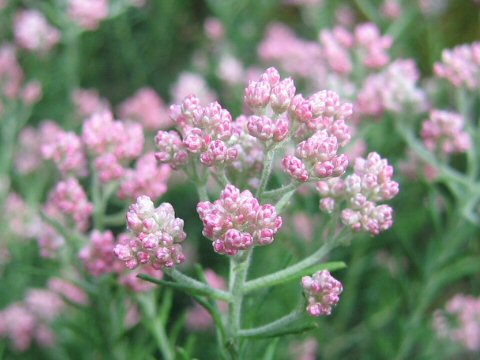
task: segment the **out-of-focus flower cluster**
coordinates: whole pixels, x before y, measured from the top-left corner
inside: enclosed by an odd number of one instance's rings
[[[442,53],[442,61],[434,64],[434,73],[440,78],[444,78],[450,82],[454,87],[465,87],[468,89],[473,90],[478,89],[480,82],[480,42],[474,42],[476,43],[462,45],[451,49],[445,49]]]
[[[30,81],[24,84],[24,73],[17,59],[16,51],[13,45],[7,44],[2,44],[0,47],[0,100],[0,117],[4,111],[5,105],[4,101],[13,101],[18,100],[28,106],[29,106],[37,102],[42,97],[42,87],[40,83],[36,81]]]
[[[358,95],[357,106],[359,113],[364,116],[366,115],[370,116],[379,117],[387,111],[397,113],[403,112],[406,108],[412,112],[417,113],[424,111],[428,106],[425,92],[418,87],[417,83],[420,75],[414,61],[410,59],[397,60],[388,65],[384,70],[377,74],[373,74],[367,77]]]
[[[449,155],[449,154],[466,152],[471,146],[471,138],[469,133],[464,130],[465,125],[465,121],[461,114],[446,111],[431,110],[429,119],[423,122],[421,133],[425,146],[432,152],[437,152]]]
[[[47,347],[52,346],[55,342],[55,333],[50,329],[50,324],[59,314],[64,308],[64,303],[59,295],[49,290],[43,289],[30,289],[26,295],[24,300],[12,304],[0,311],[0,337],[8,337],[18,351],[26,351],[34,340],[40,345]]]
[[[136,158],[142,153],[144,144],[144,136],[141,124],[118,121],[115,121],[111,112],[105,111],[100,113],[96,113],[83,124],[82,139],[88,151],[95,159],[95,165],[100,180],[104,183],[119,179],[123,176],[125,171],[124,164]]]
[[[480,351],[480,299],[475,297],[461,294],[457,294],[447,302],[444,310],[437,310],[434,314],[434,327],[439,337],[443,339],[448,339],[461,344],[470,351]]]
[[[60,40],[61,36],[60,32],[49,24],[43,14],[37,10],[31,9],[23,10],[18,12],[15,17],[14,29],[15,39],[19,46],[30,51],[34,51],[45,52],[52,48]]]

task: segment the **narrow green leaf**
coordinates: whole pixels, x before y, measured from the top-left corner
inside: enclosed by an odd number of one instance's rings
[[[285,329],[268,332],[261,334],[252,335],[251,338],[258,339],[282,337],[288,335],[296,335],[304,333],[318,328],[318,323],[309,323],[308,324],[304,324]],[[245,338],[250,338],[248,334]]]
[[[167,281],[159,279],[154,278],[145,274],[138,274],[137,277],[144,280],[154,283],[158,285],[162,285],[170,288],[180,290],[185,292],[191,295],[198,295],[209,296],[212,294],[208,291],[195,288],[186,284],[182,284],[175,282]]]

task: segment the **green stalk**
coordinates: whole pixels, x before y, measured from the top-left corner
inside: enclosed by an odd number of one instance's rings
[[[229,332],[229,342],[232,349],[229,349],[233,359],[237,358],[239,346],[239,333],[241,326],[241,318],[242,306],[244,295],[244,286],[248,272],[248,269],[251,261],[252,249],[248,249],[243,254],[236,256],[230,258],[230,274],[231,274],[229,286],[229,291],[232,296],[232,300],[229,307],[229,311],[227,323],[227,327]]]
[[[138,296],[137,299],[140,305],[145,316],[145,321],[148,328],[149,328],[157,343],[157,346],[161,353],[164,360],[174,360],[175,358],[173,350],[167,336],[164,324],[161,319],[157,318],[157,314],[156,307],[151,296],[147,298],[143,296]]]
[[[311,255],[303,260],[295,264],[284,269],[268,275],[246,282],[243,287],[244,294],[273,286],[293,277],[304,270],[317,264],[339,243],[340,238],[338,238],[327,242]]]
[[[272,336],[279,331],[285,331],[288,327],[296,322],[301,319],[305,318],[306,311],[303,308],[302,309],[293,311],[285,316],[265,325],[256,328],[240,330],[239,336],[245,338],[252,338],[265,337]]]
[[[266,154],[264,163],[264,167],[262,173],[259,186],[255,196],[258,199],[262,196],[265,191],[266,188],[269,180],[272,169],[274,156],[276,151],[272,149],[268,149]]]

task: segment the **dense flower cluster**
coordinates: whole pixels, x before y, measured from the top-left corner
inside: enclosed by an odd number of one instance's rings
[[[77,115],[81,120],[89,118],[94,114],[98,112],[109,111],[110,107],[109,102],[105,99],[101,98],[97,90],[93,89],[74,89],[72,96],[72,100],[75,106],[75,111]]]
[[[140,124],[123,122],[114,120],[110,111],[103,111],[105,112],[96,113],[84,123],[83,128],[82,139],[86,147],[95,158],[95,166],[99,174],[99,177],[102,182],[107,182],[121,178],[124,174],[124,163],[137,157],[142,153],[144,144],[144,138],[142,126]]]
[[[171,174],[171,167],[165,164],[158,164],[153,153],[147,153],[139,158],[136,163],[135,169],[127,169],[122,180],[118,196],[123,199],[126,198],[135,199],[141,195],[146,195],[155,200],[162,196],[167,190],[167,183]]]
[[[98,28],[100,22],[108,17],[109,13],[109,0],[68,0],[69,4],[68,13],[70,18],[76,23],[83,28],[87,30],[94,30]]]
[[[140,89],[130,98],[124,101],[120,106],[119,112],[121,117],[126,119],[139,121],[144,127],[144,128],[149,130],[164,129],[172,125],[171,119],[169,117],[167,108],[163,101],[155,91],[152,88],[147,87]]]
[[[175,217],[174,208],[168,203],[162,203],[159,207],[155,208],[153,203],[148,196],[139,196],[135,204],[132,204],[127,215],[127,222],[128,228],[136,237],[119,239],[121,242],[115,246],[114,253],[129,269],[133,269],[142,264],[150,264],[154,269],[170,268],[184,261],[185,257],[182,250],[181,242],[187,237],[183,229],[183,220]]]
[[[330,315],[333,307],[339,302],[343,287],[339,281],[332,277],[328,270],[323,270],[316,273],[312,276],[304,276],[302,279],[302,284],[308,303],[307,310],[309,314],[316,317],[324,315]]]
[[[11,304],[0,312],[0,337],[8,337],[12,342],[14,347],[19,351],[26,351],[34,340],[40,345],[45,347],[52,346],[55,341],[55,336],[49,325],[58,315],[64,309],[64,303],[58,295],[48,290],[40,289],[31,289],[27,294],[24,300]]]
[[[471,351],[480,351],[480,299],[475,297],[461,294],[458,294],[448,301],[444,310],[437,310],[434,314],[434,326],[440,338],[452,340],[461,344]]]
[[[435,63],[434,68],[434,72],[438,77],[447,79],[454,87],[465,87],[471,90],[478,89],[480,82],[480,42],[475,42],[475,43],[458,46],[452,49],[447,49],[442,52],[442,62]]]
[[[74,225],[78,229],[81,231],[85,231],[88,227],[90,217],[93,212],[93,204],[89,202],[86,193],[76,178],[69,178],[58,183],[50,194],[48,202],[45,207],[45,211],[49,216],[62,222],[67,222]]]
[[[466,152],[471,146],[471,141],[470,134],[464,130],[465,122],[461,114],[445,111],[431,110],[429,119],[423,122],[421,133],[425,146],[431,151],[437,151],[446,154]]]
[[[53,292],[70,302],[80,305],[87,305],[89,301],[88,296],[82,289],[73,283],[64,279],[57,277],[53,277],[48,282],[48,289]]]
[[[285,25],[275,23],[269,26],[265,38],[259,47],[258,52],[261,59],[266,63],[275,63],[289,73],[305,78],[315,86],[329,84],[330,89],[334,83],[336,89],[352,87],[347,77],[360,67],[368,71],[378,70],[387,65],[390,60],[388,52],[392,44],[392,38],[388,36],[382,36],[378,27],[372,23],[359,24],[352,32],[343,26],[338,26],[332,29],[325,29],[320,32],[318,42],[308,41],[299,38]]]
[[[258,51],[260,58],[266,63],[276,63],[287,72],[291,74],[303,77],[325,75],[325,68],[321,60],[322,50],[319,43],[298,38],[290,28],[280,23],[272,23],[267,30],[266,37],[260,45]]]
[[[42,85],[37,81],[30,81],[24,84],[24,74],[16,56],[15,46],[8,44],[0,44],[0,115],[2,115],[4,108],[4,101],[9,101],[20,100],[24,105],[30,106],[39,100],[42,95]]]
[[[232,135],[232,118],[229,112],[221,107],[217,102],[211,103],[206,106],[200,105],[200,101],[195,95],[190,95],[185,98],[181,105],[172,105],[170,109],[170,115],[180,132],[172,131],[168,132],[164,131],[159,131],[155,138],[158,151],[155,155],[158,161],[171,164],[172,168],[177,168],[185,164],[188,160],[190,154],[198,154],[201,163],[207,166],[213,166],[231,162],[237,158],[238,154],[237,148],[228,143]]]
[[[239,251],[248,249],[256,245],[267,245],[273,242],[275,235],[282,225],[282,218],[278,216],[275,207],[269,204],[264,205],[260,205],[258,201],[250,191],[246,190],[242,192],[233,185],[228,185],[222,192],[219,199],[212,203],[207,201],[201,202],[197,205],[197,211],[204,225],[203,235],[213,241],[213,248],[217,253],[229,255],[236,255]]]
[[[32,51],[47,51],[59,42],[61,36],[58,30],[49,25],[43,14],[37,10],[31,9],[19,11],[15,16],[14,31],[16,41],[20,47]]]
[[[55,164],[63,176],[72,175],[77,175],[84,176],[87,172],[87,160],[85,150],[81,138],[73,132],[68,132],[58,128],[59,129],[51,128],[55,131],[50,134],[51,138],[49,139],[44,139],[43,143],[41,147],[41,152],[44,159],[51,159]]]
[[[189,72],[182,72],[179,77],[176,83],[172,88],[171,92],[173,103],[177,103],[181,102],[186,97],[193,94],[199,99],[201,104],[207,104],[215,101],[217,98],[216,94],[209,88],[204,78],[200,75],[195,73]]]
[[[361,158],[357,158],[354,165],[354,174],[348,175],[345,179],[335,178],[318,182],[317,189],[322,197],[320,204],[321,209],[327,212],[332,212],[335,208],[339,200],[346,200],[347,208],[342,210],[341,217],[344,224],[355,230],[362,230],[367,231],[374,235],[391,227],[393,223],[393,209],[387,205],[376,205],[381,201],[389,200],[396,196],[399,190],[398,183],[392,180],[393,172],[393,167],[387,163],[387,160],[383,159],[376,153],[369,153],[366,159]]]
[[[345,74],[350,73],[353,69],[353,53],[357,54],[363,65],[368,69],[376,69],[381,68],[389,62],[390,58],[387,52],[391,47],[393,40],[390,36],[382,36],[378,27],[372,23],[358,24],[353,33],[350,33],[346,28],[338,27],[331,30],[322,30],[320,34],[320,41],[322,45],[323,54],[327,63],[332,70],[341,74]],[[352,51],[352,55],[348,54]]]
[[[3,206],[3,213],[8,213],[7,231],[9,231],[9,235],[13,235],[19,239],[27,239],[35,236],[38,229],[39,219],[21,196],[17,193],[11,192],[7,197]]]
[[[28,174],[40,168],[43,159],[42,152],[42,147],[45,145],[54,143],[55,138],[61,130],[59,126],[52,121],[44,120],[38,129],[30,126],[25,128],[20,132],[18,140],[18,148],[15,157],[15,167],[17,172],[21,174]]]
[[[113,251],[115,239],[113,233],[110,231],[101,232],[95,229],[90,236],[90,242],[79,252],[79,257],[88,271],[94,276],[98,277],[106,273],[114,272],[118,267],[118,263]]]
[[[420,112],[426,109],[427,105],[426,94],[416,85],[420,75],[414,61],[410,59],[395,60],[381,72],[367,77],[359,94],[356,106],[360,114],[379,117],[386,111],[398,113],[403,112],[406,107],[415,112]]]

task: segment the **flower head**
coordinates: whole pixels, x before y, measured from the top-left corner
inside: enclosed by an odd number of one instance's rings
[[[330,315],[333,307],[339,302],[343,287],[339,281],[332,277],[328,270],[323,270],[316,273],[312,276],[304,276],[302,279],[302,284],[308,303],[307,310],[309,314],[316,317],[324,315]]]

